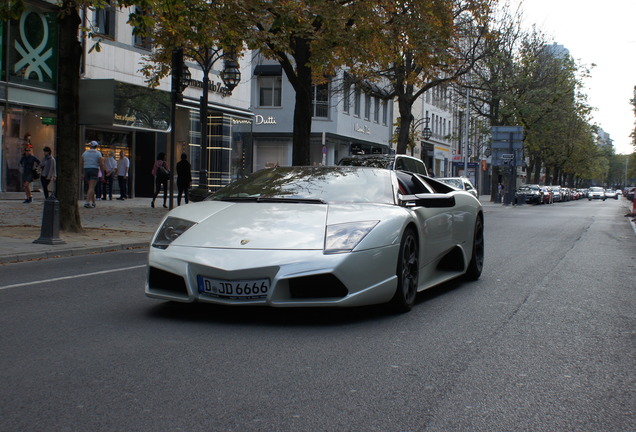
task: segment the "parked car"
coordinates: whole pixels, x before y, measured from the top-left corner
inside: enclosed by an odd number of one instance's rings
[[[553,196],[553,202],[559,202],[564,201],[562,192],[561,188],[562,187],[557,185],[553,185],[549,187],[551,187]]]
[[[606,198],[605,194],[605,190],[601,187],[598,187],[594,186],[595,187],[590,187],[588,193],[588,200],[590,201],[594,199],[602,199],[604,202]]]
[[[375,155],[353,155],[342,158],[338,163],[339,166],[358,166],[380,168],[411,172],[428,176],[428,171],[422,160],[410,156],[399,154],[377,154]]]
[[[605,197],[608,198],[612,198],[617,200],[619,197],[617,191],[613,189],[606,189],[605,192]]]
[[[454,187],[458,189],[463,190],[470,193],[478,199],[478,192],[476,188],[472,184],[468,178],[464,177],[443,177],[435,179],[438,180]]]
[[[527,184],[519,187],[517,191],[517,195],[523,199],[525,203],[532,204],[541,204],[543,201],[543,192],[540,186],[535,184]]]
[[[240,306],[305,307],[350,307],[389,302],[394,311],[406,312],[414,305],[417,293],[457,277],[472,280],[478,279],[482,271],[484,252],[483,207],[474,196],[423,176],[407,172],[365,167],[318,166],[314,167],[281,167],[261,170],[234,182],[199,202],[175,208],[168,213],[155,233],[148,254],[148,269],[144,292],[148,297],[179,302],[203,302]]]
[[[553,196],[552,189],[548,186],[543,186],[541,187],[542,191],[542,203],[545,204],[553,204]]]

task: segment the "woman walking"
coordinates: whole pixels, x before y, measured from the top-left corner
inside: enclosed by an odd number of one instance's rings
[[[31,203],[33,199],[30,185],[34,178],[33,174],[34,168],[40,164],[40,162],[33,154],[33,149],[31,144],[27,144],[24,150],[23,156],[21,158],[19,163],[22,168],[22,179],[23,185],[25,192],[26,198],[22,203]]]
[[[170,176],[170,173],[168,169],[168,166],[165,160],[165,153],[162,152],[158,154],[157,159],[154,165],[152,170],[152,174],[155,178],[155,192],[153,198],[151,202],[151,207],[154,208],[155,206],[155,200],[159,194],[162,186],[164,190],[163,205],[164,208],[167,208],[166,201],[167,203],[167,198],[168,180]]]

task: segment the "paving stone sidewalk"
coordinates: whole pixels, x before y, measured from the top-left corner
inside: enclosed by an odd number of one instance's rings
[[[152,209],[149,198],[138,198],[127,200],[97,201],[96,209],[83,208],[83,202],[79,203],[82,225],[84,229],[82,233],[60,232],[59,238],[66,243],[53,245],[33,243],[33,240],[40,239],[44,206],[43,194],[34,194],[34,201],[29,204],[24,204],[22,194],[2,193],[0,197],[0,264],[14,262],[103,252],[116,250],[147,247],[154,231],[168,210],[161,207]]]

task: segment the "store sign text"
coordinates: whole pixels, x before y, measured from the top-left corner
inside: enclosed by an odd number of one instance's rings
[[[275,117],[271,116],[270,116],[266,118],[264,116],[260,115],[256,115],[254,121],[256,125],[272,125],[277,124]]]
[[[362,127],[359,123],[355,123],[354,127],[354,131],[360,133],[368,135],[372,134],[371,133],[371,131],[369,127],[365,125],[362,125]]]

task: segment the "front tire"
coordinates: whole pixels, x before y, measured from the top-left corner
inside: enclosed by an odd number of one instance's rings
[[[483,223],[482,216],[478,214],[475,224],[474,236],[471,260],[465,274],[465,279],[473,281],[478,280],[483,270],[484,252],[484,246]]]
[[[391,308],[395,311],[400,313],[407,312],[411,310],[415,302],[417,292],[419,272],[419,249],[417,237],[415,231],[409,228],[403,233],[398,259],[396,273],[398,280],[398,286],[394,295],[390,303]]]

